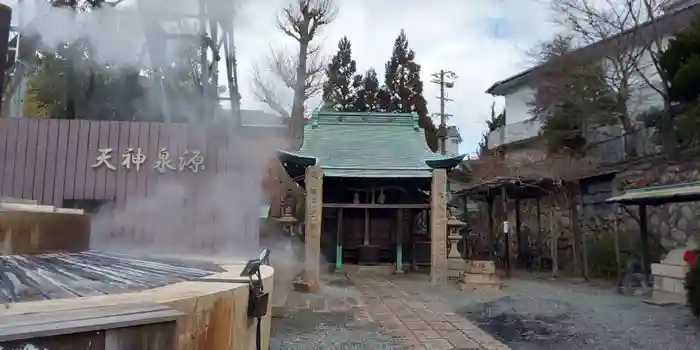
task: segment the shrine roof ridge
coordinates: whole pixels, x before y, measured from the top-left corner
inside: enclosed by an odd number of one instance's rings
[[[407,113],[385,112],[344,112],[321,110],[313,111],[309,124],[305,127],[310,128],[316,128],[321,125],[360,124],[379,124],[389,126],[411,126],[415,131],[419,131],[419,116],[416,112]]]

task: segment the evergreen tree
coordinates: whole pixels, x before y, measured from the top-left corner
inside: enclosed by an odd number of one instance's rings
[[[506,115],[505,108],[501,110],[501,112],[497,113],[495,107],[495,103],[492,102],[490,119],[486,121],[488,131],[482,135],[482,139],[479,143],[477,151],[478,154],[481,155],[485,154],[488,150],[488,135],[501,127],[505,126],[506,122]]]
[[[379,111],[380,109],[379,103],[380,95],[380,86],[377,74],[374,69],[370,68],[365,74],[364,76],[356,74],[353,85],[356,89],[357,93],[357,97],[355,101],[355,110],[364,112]]]
[[[355,107],[357,97],[355,87],[356,62],[351,58],[351,43],[347,37],[343,37],[338,44],[338,50],[325,70],[326,76],[326,80],[323,85],[323,96],[324,106],[329,109],[337,111],[352,111]]]
[[[434,152],[437,148],[437,129],[428,115],[427,103],[423,95],[423,84],[420,78],[420,72],[421,66],[415,62],[415,52],[409,49],[406,35],[403,29],[394,42],[392,55],[385,67],[385,79],[383,88],[379,96],[379,104],[382,110],[390,112],[417,112],[420,118],[419,125],[425,130],[427,143]]]

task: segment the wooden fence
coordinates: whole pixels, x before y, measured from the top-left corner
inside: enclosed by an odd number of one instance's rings
[[[23,118],[19,119],[0,119],[0,196],[37,200],[39,204],[63,206],[68,202],[83,201],[113,202],[119,205],[124,204],[127,198],[148,196],[162,179],[175,179],[181,182],[197,182],[214,174],[225,172],[231,165],[227,158],[234,144],[231,140],[233,129],[222,125],[210,126],[207,130],[186,124],[169,124],[154,122],[126,122]],[[250,130],[246,130],[245,135],[254,138],[263,136]],[[101,153],[107,162],[98,165]],[[131,156],[124,158],[130,148]]]

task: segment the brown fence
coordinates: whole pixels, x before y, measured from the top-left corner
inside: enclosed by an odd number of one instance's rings
[[[107,201],[122,204],[128,197],[147,196],[154,190],[156,184],[164,179],[173,179],[190,182],[209,175],[226,171],[228,166],[226,154],[232,129],[221,125],[205,130],[185,124],[169,124],[153,122],[126,122],[23,118],[19,119],[0,119],[0,196],[37,200],[40,204],[62,206],[69,201]],[[106,164],[97,165],[101,151],[111,157]],[[170,161],[167,166],[158,160],[167,155]],[[127,163],[122,163],[129,148],[132,152]]]

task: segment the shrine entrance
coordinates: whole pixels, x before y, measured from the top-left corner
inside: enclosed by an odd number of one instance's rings
[[[305,127],[302,147],[297,151],[279,151],[278,157],[291,177],[306,188],[306,278],[312,286],[317,272],[316,261],[327,262],[337,270],[343,270],[343,264],[370,266],[393,265],[392,272],[403,272],[419,266],[431,266],[431,273],[444,279],[443,264],[431,262],[446,260],[446,253],[432,255],[430,247],[433,243],[444,244],[446,237],[446,170],[458,165],[465,156],[452,157],[434,153],[427,146],[423,130],[418,127],[418,114],[386,113],[347,113],[320,111],[313,114],[310,123]],[[443,220],[432,220],[433,227],[426,221],[431,215]],[[432,271],[432,264],[440,271]]]

